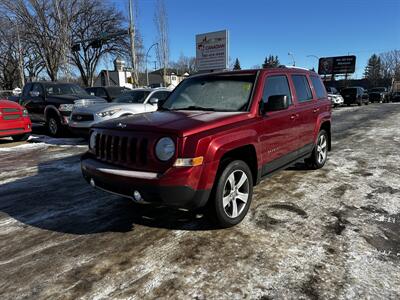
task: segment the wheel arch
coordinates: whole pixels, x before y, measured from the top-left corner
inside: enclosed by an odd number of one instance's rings
[[[56,107],[52,105],[49,105],[45,107],[44,114],[45,119],[47,122],[48,117],[53,114],[54,114],[60,118],[61,121],[61,115],[57,108]]]

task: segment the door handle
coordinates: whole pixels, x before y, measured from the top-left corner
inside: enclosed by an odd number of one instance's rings
[[[320,109],[319,108],[315,108],[313,111],[314,113],[319,112]]]
[[[296,119],[299,115],[297,114],[292,114],[290,117],[291,121],[292,120]]]

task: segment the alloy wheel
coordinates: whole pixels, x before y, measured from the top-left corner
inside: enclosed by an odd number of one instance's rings
[[[57,122],[54,118],[50,118],[48,122],[49,122],[49,125],[48,125],[50,132],[52,135],[56,135],[58,130],[58,126]]]
[[[317,145],[317,157],[318,163],[322,165],[325,161],[327,156],[327,140],[325,135],[323,133],[319,138]]]
[[[239,216],[243,211],[249,198],[249,181],[247,176],[245,172],[241,170],[234,170],[228,177],[225,183],[223,194],[223,208],[226,215],[230,218],[235,218]]]

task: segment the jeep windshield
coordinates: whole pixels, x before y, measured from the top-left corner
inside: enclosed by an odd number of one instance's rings
[[[225,74],[209,75],[189,78],[182,82],[170,95],[163,105],[161,109],[168,110],[193,110],[216,111],[246,111],[248,108],[251,94],[256,77],[255,73],[251,74]]]
[[[46,93],[48,95],[77,95],[88,96],[88,94],[84,89],[77,85],[73,84],[47,84],[49,85],[45,85]]]

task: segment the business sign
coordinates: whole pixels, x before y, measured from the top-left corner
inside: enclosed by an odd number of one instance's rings
[[[222,31],[212,32],[201,34],[196,35],[196,66],[199,71],[210,71],[223,70],[228,68],[228,52],[229,48],[228,39],[228,33],[227,29]]]
[[[355,71],[356,60],[356,56],[341,56],[337,57],[330,57],[320,58],[319,61],[318,73],[321,75],[338,74],[345,74],[354,73]]]

